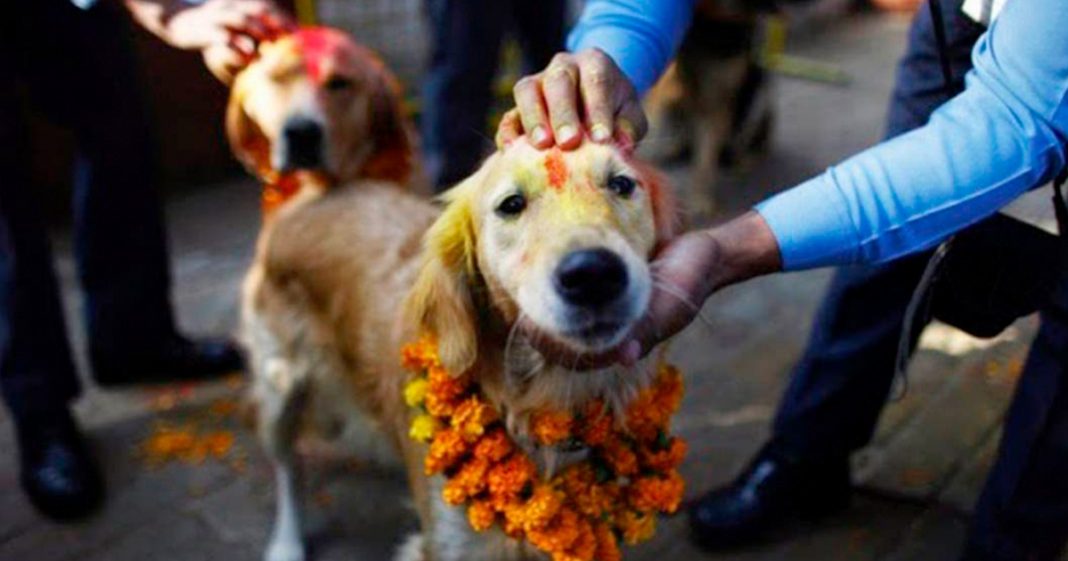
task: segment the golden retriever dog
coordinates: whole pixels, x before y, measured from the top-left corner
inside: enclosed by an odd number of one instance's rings
[[[369,460],[405,466],[422,529],[396,552],[399,561],[496,561],[545,559],[543,554],[495,529],[480,533],[471,530],[463,508],[448,506],[441,497],[442,479],[424,474],[425,445],[408,438],[410,412],[401,395],[410,375],[400,365],[401,346],[425,336],[436,338],[441,361],[452,373],[469,375],[480,384],[483,395],[501,411],[516,442],[526,443],[530,413],[546,407],[561,408],[599,398],[618,410],[653,377],[649,365],[576,373],[541,354],[516,323],[527,318],[546,336],[580,352],[597,352],[619,343],[645,311],[654,284],[648,263],[657,247],[673,236],[674,201],[655,172],[618,147],[587,143],[574,152],[538,151],[521,139],[493,154],[476,173],[446,194],[444,209],[413,193],[403,182],[379,177],[359,177],[325,188],[303,189],[274,210],[264,227],[243,294],[243,332],[251,357],[259,436],[275,467],[278,511],[265,556],[268,561],[296,561],[306,558],[301,537],[296,445],[304,436],[325,440]],[[536,456],[544,476],[581,458],[582,451],[543,449]],[[258,121],[260,113],[243,109],[249,122],[261,130],[283,130]],[[264,153],[286,155],[275,144],[279,138],[265,135]],[[254,88],[276,86],[247,84],[246,99],[255,98]]]

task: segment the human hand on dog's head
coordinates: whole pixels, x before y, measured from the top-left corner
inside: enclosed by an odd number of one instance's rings
[[[654,288],[645,313],[626,338],[616,346],[599,353],[578,353],[552,337],[541,336],[536,325],[527,320],[520,328],[529,335],[530,340],[548,360],[579,370],[601,369],[617,364],[633,365],[659,344],[687,327],[698,315],[705,300],[719,289],[756,276],[780,270],[781,260],[777,242],[763,218],[755,212],[750,212],[719,227],[693,231],[672,240],[659,251],[650,265]]]
[[[600,50],[589,49],[576,53],[558,53],[544,71],[518,80],[513,91],[516,107],[504,115],[497,131],[497,145],[503,146],[526,134],[532,145],[541,149],[557,146],[566,150],[575,149],[587,135],[592,141],[600,143],[616,141],[625,146],[632,146],[647,133],[647,122],[635,88],[611,58]]]
[[[127,0],[127,4],[135,19],[148,30],[175,48],[201,51],[208,69],[224,83],[230,83],[235,73],[245,66],[255,55],[259,43],[273,40],[297,28],[293,19],[270,0],[207,0],[199,4],[143,0]]]

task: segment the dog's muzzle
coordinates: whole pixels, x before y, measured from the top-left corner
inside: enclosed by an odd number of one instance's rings
[[[281,171],[314,170],[322,168],[324,163],[323,153],[324,135],[323,127],[314,120],[304,117],[292,117],[286,121],[283,127],[280,146],[278,167]]]
[[[604,248],[595,248],[571,252],[563,258],[557,267],[554,278],[555,289],[563,300],[573,306],[595,310],[616,302],[626,291],[628,283],[627,269],[623,261],[616,253]]]

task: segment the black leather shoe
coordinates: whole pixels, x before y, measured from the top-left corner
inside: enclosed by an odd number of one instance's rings
[[[58,521],[66,521],[84,517],[98,508],[103,498],[103,482],[96,464],[87,449],[69,412],[63,409],[47,415],[38,415],[17,419],[21,469],[20,483],[29,500],[41,514]]]
[[[848,459],[816,462],[806,462],[775,451],[771,446],[765,446],[744,472],[730,485],[710,491],[692,504],[689,510],[689,519],[694,538],[701,545],[708,548],[719,548],[745,545],[754,541],[770,531],[784,527],[796,519],[815,518],[844,509],[848,505],[851,492]]]
[[[100,385],[108,386],[206,379],[235,372],[243,367],[242,356],[234,343],[226,339],[190,339],[174,334],[159,345],[149,349],[123,349],[119,352],[91,349],[90,354],[94,377]]]

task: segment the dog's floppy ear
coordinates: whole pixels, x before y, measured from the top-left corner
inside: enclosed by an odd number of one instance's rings
[[[472,287],[478,280],[476,260],[476,236],[470,198],[466,194],[465,183],[453,189],[445,198],[447,205],[443,213],[431,227],[424,238],[423,262],[418,277],[406,303],[406,310],[410,325],[416,326],[421,334],[433,337],[437,342],[439,356],[444,367],[452,374],[459,375],[467,371],[474,365],[478,354],[477,341],[478,319]]]
[[[270,142],[259,127],[245,112],[243,102],[246,88],[242,80],[242,76],[239,76],[232,89],[227,108],[225,123],[227,137],[232,150],[239,161],[245,166],[248,171],[261,179],[265,179],[271,173],[270,152]]]
[[[374,70],[370,80],[371,133],[374,151],[365,165],[363,175],[367,177],[390,180],[401,183],[406,183],[412,170],[413,149],[405,111],[402,105],[403,93],[399,82],[380,60],[375,57],[372,61]]]
[[[645,162],[631,161],[632,165],[638,173],[649,195],[653,210],[657,245],[665,244],[675,238],[682,222],[674,193],[670,187],[664,174]]]

